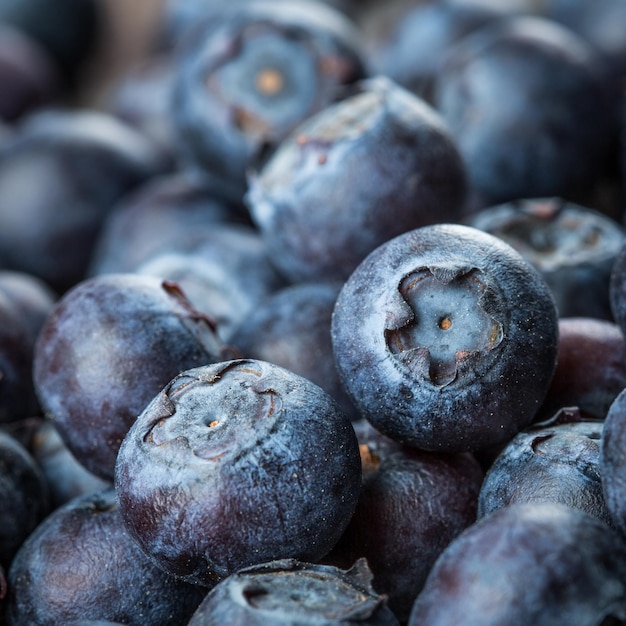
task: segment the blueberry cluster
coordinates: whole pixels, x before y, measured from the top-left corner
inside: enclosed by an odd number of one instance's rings
[[[389,0],[158,0],[135,4],[107,0],[0,0],[0,625],[12,626],[626,626],[626,27],[625,0]]]

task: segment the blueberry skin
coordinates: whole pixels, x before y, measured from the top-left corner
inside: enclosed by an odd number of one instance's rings
[[[109,87],[108,96],[105,103],[106,109],[153,140],[175,162],[177,158],[177,150],[169,103],[175,75],[174,54],[158,49],[152,51],[132,67],[127,67],[123,74],[117,77]]]
[[[333,626],[339,624],[351,625],[396,626],[400,623],[387,606],[385,597],[376,594],[371,585],[371,573],[364,559],[358,561],[348,571],[330,566],[300,562],[293,559],[284,559],[245,568],[223,580],[209,592],[192,617],[188,626],[219,626],[225,624],[232,626]]]
[[[27,35],[0,20],[0,83],[2,90],[0,101],[0,120],[6,125],[15,125],[25,116],[36,109],[50,104],[59,94],[61,78],[49,54]]]
[[[127,430],[155,394],[177,374],[191,367],[222,360],[224,346],[217,337],[211,321],[193,308],[177,286],[154,277],[128,273],[104,275],[81,281],[61,298],[45,322],[36,344],[33,368],[35,389],[44,412],[54,423],[70,451],[89,471],[106,480],[112,480],[117,452]]]
[[[365,62],[362,55],[355,26],[346,16],[318,2],[278,3],[266,2],[235,3],[221,11],[214,11],[197,25],[179,47],[176,73],[171,100],[171,113],[182,162],[216,176],[226,185],[242,191],[247,188],[246,171],[255,165],[262,151],[273,149],[296,125],[338,98],[343,88],[366,75]]]
[[[406,623],[413,604],[438,556],[453,539],[476,520],[478,497],[484,473],[476,459],[470,453],[448,454],[426,452],[406,447],[375,431],[364,419],[354,424],[360,446],[363,470],[363,482],[356,510],[342,538],[324,561],[346,568],[360,558],[365,558],[373,574],[373,587],[379,593],[387,596],[389,606],[402,623]]]
[[[348,523],[356,505],[362,476],[357,440],[349,420],[327,394],[311,382],[280,367],[262,361],[242,359],[209,365],[183,372],[162,390],[141,414],[122,443],[116,464],[115,483],[121,512],[128,529],[145,552],[165,570],[188,581],[207,586],[245,566],[282,558],[317,561],[333,547]]]
[[[622,533],[626,536],[626,482],[624,478],[626,466],[626,415],[626,389],[620,392],[611,405],[605,420],[600,455],[600,468],[605,499],[613,520]]]
[[[620,535],[595,517],[561,504],[532,503],[508,506],[479,521],[461,534],[443,553],[433,568],[422,592],[414,605],[408,626],[446,626],[459,625],[504,626],[571,626],[596,626],[600,624],[621,623],[626,617],[625,583],[626,565],[626,547]]]
[[[609,286],[609,295],[610,305],[614,320],[618,325],[622,333],[626,336],[626,243],[624,243],[615,258],[611,272]]]
[[[42,473],[45,480],[50,498],[51,507],[55,509],[78,497],[102,491],[112,486],[111,481],[106,481],[89,472],[71,453],[65,444],[51,420],[43,419],[32,436],[31,453]]]
[[[515,248],[540,271],[553,293],[560,317],[593,317],[609,320],[613,320],[609,297],[611,272],[617,256],[626,241],[623,225],[599,211],[557,198],[534,198],[518,200],[482,210],[469,217],[465,223],[500,237]]]
[[[8,568],[13,558],[23,542],[49,512],[49,494],[44,477],[34,458],[21,443],[8,434],[0,432],[0,501],[2,505],[0,509],[0,562]]]
[[[272,362],[308,379],[321,387],[337,401],[351,420],[361,419],[359,413],[347,394],[339,378],[334,359],[330,331],[332,312],[342,283],[299,283],[284,287],[263,299],[241,322],[233,332],[230,340],[245,357]]]
[[[591,5],[583,0],[566,1],[560,0],[550,0],[544,7],[545,14],[552,19],[562,24],[592,44],[605,58],[612,75],[619,83],[626,70],[626,33],[618,26],[626,21],[626,4],[621,0],[599,0]]]
[[[607,165],[614,132],[613,105],[608,94],[605,70],[601,59],[587,42],[559,24],[545,18],[514,15],[505,20],[498,20],[481,28],[460,40],[448,53],[437,76],[434,101],[457,143],[467,166],[472,198],[470,205],[477,209],[520,198],[555,196],[581,201],[589,199],[589,191],[597,184]]]
[[[507,9],[503,9],[495,4],[441,2],[442,3],[408,3],[394,15],[381,40],[372,42],[369,47],[371,63],[377,71],[387,76],[431,103],[433,96],[432,92],[441,60],[452,46],[465,35],[506,14]]]
[[[1,564],[0,567],[0,618],[2,618],[3,614],[4,601],[6,597],[7,591],[7,584],[6,579],[5,572]]]
[[[11,298],[0,290],[0,424],[8,423],[21,420],[28,417],[38,415],[40,411],[34,389],[32,377],[33,351],[33,338],[24,317]]]
[[[604,420],[613,401],[626,386],[626,340],[617,323],[600,319],[583,317],[559,318],[559,343],[556,369],[545,398],[535,420],[546,420],[563,407],[576,407],[585,415],[593,419]]]
[[[72,500],[49,515],[25,541],[8,571],[7,626],[56,626],[83,619],[111,621],[136,626],[175,626],[186,624],[204,596],[204,590],[177,580],[156,567],[139,549],[124,527],[112,488]]]
[[[218,0],[208,3],[204,0],[164,0],[160,37],[163,45],[167,50],[172,47],[200,22],[215,11],[222,11],[230,4],[229,0]],[[358,8],[353,5],[354,0],[320,0],[320,4],[325,4],[352,17]],[[249,0],[243,0],[242,4],[249,3]],[[289,0],[287,0],[285,4],[294,4]]]
[[[458,150],[443,121],[436,111],[417,97],[384,76],[359,82],[355,93],[305,121],[283,142],[260,170],[258,176],[252,175],[246,199],[253,220],[274,253],[272,257],[277,266],[292,282],[313,281],[344,281],[367,254],[392,237],[426,224],[459,221],[466,196],[465,168]]]
[[[340,292],[333,315],[331,333],[336,361],[343,383],[364,417],[377,429],[392,438],[408,445],[432,451],[473,451],[506,442],[531,421],[545,395],[554,371],[558,344],[557,315],[552,295],[538,272],[511,247],[494,236],[459,224],[437,224],[417,229],[388,241],[369,255],[352,274]]]
[[[58,294],[42,280],[28,273],[8,270],[0,270],[0,293],[4,294],[16,308],[21,319],[28,329],[33,345],[42,326],[58,299]]]
[[[249,222],[246,210],[241,201],[237,202],[225,197],[220,187],[194,172],[185,170],[154,177],[144,183],[133,192],[126,195],[117,202],[105,219],[92,251],[88,272],[90,276],[108,273],[131,272],[154,255],[179,247],[190,238],[205,232],[210,233],[217,224]]]
[[[287,283],[271,261],[272,252],[255,228],[241,224],[224,224],[214,225],[205,231],[199,229],[194,235],[190,232],[186,238],[174,243],[171,249],[151,256],[135,268],[136,273],[156,276],[179,284],[195,308],[215,321],[218,334],[225,342],[234,343],[232,336],[235,329],[258,305]]]
[[[600,465],[600,450],[603,425],[601,421],[585,420],[576,409],[568,409],[570,421],[559,421],[559,413],[550,421],[534,425],[517,434],[500,453],[487,472],[481,488],[478,503],[478,518],[484,517],[505,506],[520,502],[555,502],[579,509],[613,526],[611,516],[604,499]]]
[[[149,178],[166,170],[169,165],[153,144],[138,132],[106,113],[84,110],[42,110],[31,116],[21,125],[0,151],[0,257],[4,268],[30,273],[42,279],[56,292],[62,293],[85,277],[93,246],[106,216],[116,201]]]

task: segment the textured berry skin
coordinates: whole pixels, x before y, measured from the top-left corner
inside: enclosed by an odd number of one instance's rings
[[[8,568],[12,560],[22,543],[48,513],[50,509],[48,489],[42,472],[35,460],[23,445],[11,436],[0,430],[0,563]]]
[[[376,247],[394,236],[426,224],[459,221],[466,195],[465,167],[456,145],[438,113],[419,98],[382,75],[359,83],[354,94],[327,108],[303,122],[279,146],[256,177],[252,177],[246,198],[252,218],[273,252],[273,261],[291,281],[345,280],[362,259]]]
[[[239,224],[215,224],[207,233],[199,229],[195,236],[180,239],[171,249],[152,256],[135,268],[136,273],[153,275],[178,284],[196,309],[204,313],[216,323],[218,335],[225,341],[231,342],[234,329],[262,302],[278,289],[285,286],[285,280],[271,261],[271,254],[259,233],[250,226]]]
[[[246,189],[246,171],[254,165],[264,149],[275,147],[296,125],[339,97],[344,87],[364,77],[366,70],[355,27],[346,16],[319,2],[277,3],[268,2],[234,3],[224,10],[212,12],[195,27],[180,47],[172,93],[172,120],[182,160],[220,178],[221,183],[235,189]]]
[[[0,288],[0,424],[13,422],[39,414],[40,411],[34,391],[32,378],[33,350],[34,337],[28,322],[28,315],[21,309],[14,298]]]
[[[626,535],[626,405],[626,390],[622,390],[611,405],[605,420],[600,455],[600,468],[605,499],[613,520],[622,533]]]
[[[613,525],[610,513],[604,499],[600,467],[600,451],[603,423],[599,421],[584,420],[576,409],[568,409],[557,413],[551,421],[535,425],[517,434],[500,453],[489,469],[483,482],[478,502],[478,516],[483,517],[505,506],[520,502],[555,502],[579,509],[598,518],[608,524]]]
[[[561,504],[512,504],[475,523],[449,545],[432,569],[423,591],[416,600],[408,626],[455,626],[466,625],[497,626],[572,626],[597,626],[601,624],[621,624],[626,617],[625,583],[626,567],[626,548],[620,535],[595,517]]]
[[[609,288],[611,272],[617,256],[625,242],[623,225],[599,211],[557,198],[536,198],[519,200],[484,209],[470,217],[467,224],[499,237],[511,245],[539,270],[553,293],[560,317],[591,317],[612,320],[609,298]]]
[[[223,347],[208,319],[191,307],[177,285],[164,282],[157,277],[132,274],[107,274],[82,281],[60,299],[44,324],[35,347],[34,370],[35,389],[45,414],[53,420],[68,448],[87,469],[100,477],[111,480],[119,446],[130,426],[152,398],[177,374],[191,367],[221,360]]]
[[[211,233],[217,224],[247,221],[245,206],[222,197],[219,187],[194,172],[180,171],[174,173],[157,176],[117,202],[105,219],[92,252],[89,270],[90,276],[108,273],[130,272],[155,255],[174,249],[179,249],[192,238],[196,238],[203,233]]]
[[[432,92],[440,67],[441,60],[452,47],[465,36],[506,13],[507,9],[492,3],[469,3],[428,2],[424,3],[406,3],[384,30],[381,39],[369,45],[371,62],[375,70],[387,76],[428,101],[432,101]]]
[[[331,330],[335,356],[342,380],[362,415],[381,432],[408,445],[434,451],[476,450],[507,441],[532,420],[554,372],[558,341],[558,326],[555,306],[550,291],[538,272],[507,244],[474,228],[444,223],[417,229],[389,241],[368,256],[345,283],[335,306]]]
[[[610,307],[615,321],[625,336],[626,334],[626,241],[617,254],[614,261],[610,276],[609,291]]]
[[[315,562],[327,553],[338,540],[354,512],[361,482],[361,466],[356,436],[349,419],[321,388],[285,369],[266,362],[246,359],[213,364],[183,372],[159,393],[135,422],[122,444],[116,464],[115,481],[121,513],[130,532],[149,556],[166,570],[189,581],[208,586],[243,567],[283,557]]]
[[[176,626],[186,623],[203,598],[203,590],[167,575],[144,555],[126,531],[116,504],[114,490],[108,489],[72,500],[49,515],[25,541],[15,558],[8,573],[7,621],[1,623],[13,626],[55,626],[68,624],[80,619],[109,620],[132,626]]]
[[[535,420],[540,421],[550,419],[556,412],[565,407],[576,407],[584,414],[593,419],[604,420],[613,401],[626,386],[626,340],[619,326],[613,322],[596,318],[580,317],[561,318],[559,320],[559,345],[556,369],[547,394]]]
[[[338,375],[332,350],[330,331],[332,312],[342,283],[298,283],[278,290],[261,301],[251,313],[244,318],[229,340],[246,357],[268,361],[286,368],[310,380],[321,387],[338,402],[346,414],[353,420],[358,420],[360,415],[347,395]]]
[[[371,574],[364,559],[356,562],[350,570],[344,570],[330,566],[299,562],[292,559],[285,559],[243,569],[224,580],[209,592],[189,622],[189,626],[220,626],[226,624],[230,626],[334,626],[338,624],[372,626],[397,626],[399,622],[387,606],[385,597],[377,594],[371,586]]]
[[[363,470],[363,481],[356,511],[341,539],[324,561],[343,567],[349,567],[359,558],[365,558],[373,574],[373,587],[379,593],[387,596],[389,606],[402,623],[406,623],[414,602],[438,556],[453,539],[476,520],[478,497],[484,473],[477,460],[469,453],[445,454],[421,451],[394,442],[373,429],[364,419],[354,424],[360,446]]]

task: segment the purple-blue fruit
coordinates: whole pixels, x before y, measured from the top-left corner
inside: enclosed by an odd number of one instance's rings
[[[300,562],[293,559],[284,559],[245,568],[224,579],[209,592],[190,620],[189,626],[277,626],[334,626],[338,624],[349,626],[396,626],[400,624],[387,605],[385,596],[378,595],[371,586],[371,575],[365,559],[358,561],[349,569],[345,570],[330,566]]]
[[[335,357],[344,385],[362,415],[384,434],[407,445],[433,451],[474,451],[505,443],[532,420],[546,393],[555,368],[558,343],[558,322],[552,294],[539,273],[508,244],[475,228],[453,224],[438,224],[415,229],[380,246],[361,263],[344,285],[336,302],[332,323],[332,338]]]
[[[121,514],[131,534],[149,557],[167,571],[183,579],[207,586],[243,567],[281,558],[316,561],[329,552],[345,529],[355,509],[361,483],[361,467],[357,440],[351,422],[322,388],[285,369],[263,361],[242,359],[213,364],[183,372],[157,395],[138,418],[123,441],[116,463],[115,482]]]
[[[124,527],[112,488],[72,500],[49,515],[28,538],[21,547],[8,572],[7,626],[57,626],[81,619],[103,620],[123,623],[129,626],[178,626],[186,623],[204,596],[204,591],[170,576],[152,563],[137,546]]]
[[[572,626],[597,626],[601,624],[622,624],[626,618],[626,545],[618,533],[596,518],[581,511],[561,504],[529,503],[504,507],[474,524],[453,541],[438,559],[412,609],[408,626],[449,626],[456,624],[490,626]]]
[[[39,335],[35,351],[33,376],[36,392],[46,416],[53,420],[64,441],[74,456],[90,471],[107,480],[112,479],[118,449],[129,428],[150,401],[168,381],[184,370],[223,359],[223,347],[210,320],[192,307],[178,286],[155,277],[128,273],[103,275],[82,281],[61,298],[47,319]]]
[[[273,253],[272,260],[291,281],[344,281],[367,254],[392,237],[427,224],[459,221],[466,196],[466,174],[460,153],[445,124],[436,111],[415,95],[382,75],[359,83],[355,93],[304,121],[278,147],[258,173],[252,176],[246,200],[252,217]]]
[[[534,425],[517,434],[498,455],[487,472],[481,488],[478,504],[478,518],[483,517],[503,507],[520,502],[545,502],[560,503],[583,511],[613,526],[612,519],[603,494],[600,452],[603,422],[587,420],[573,407],[557,413],[552,420]]]

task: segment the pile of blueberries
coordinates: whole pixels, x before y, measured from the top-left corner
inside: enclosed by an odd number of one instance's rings
[[[149,50],[113,81],[99,104],[86,104],[84,82],[108,32],[105,0],[0,0],[0,623],[8,626],[189,625],[626,626],[626,2],[622,0],[230,0],[163,0]]]

